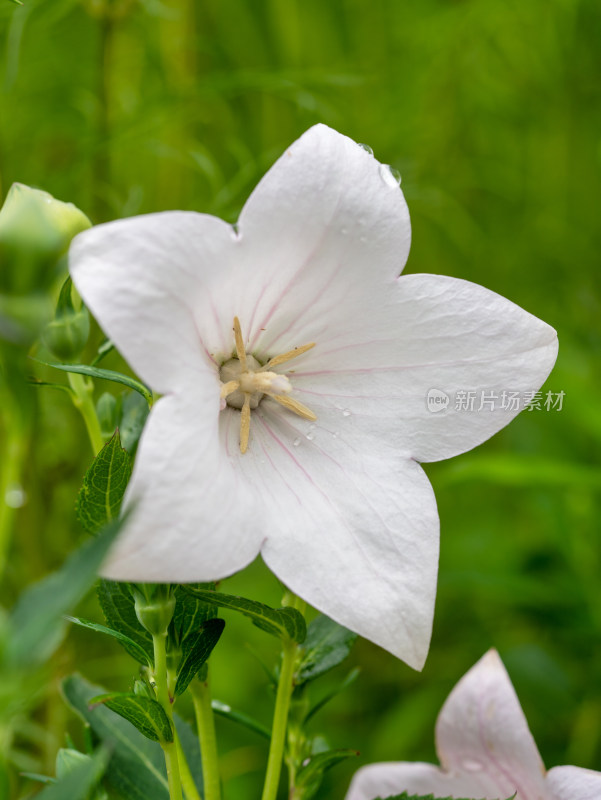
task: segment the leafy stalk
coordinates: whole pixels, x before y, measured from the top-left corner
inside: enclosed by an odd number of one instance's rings
[[[68,374],[69,382],[74,393],[73,398],[74,404],[81,414],[87,429],[91,445],[95,455],[101,450],[104,445],[104,441],[92,397],[93,387],[90,381],[86,381],[82,375],[70,372]]]
[[[282,659],[275,705],[270,748],[262,800],[275,800],[277,795],[286,740],[287,724],[291,698],[294,685],[294,672],[298,648],[298,643],[290,638],[284,639]],[[290,605],[302,613],[305,607],[304,601],[292,595]]]
[[[205,680],[195,680],[191,685],[191,689],[199,737],[202,763],[205,800],[220,800],[220,784],[218,764],[218,756],[213,708],[212,707],[208,671]]]
[[[195,783],[186,758],[176,726],[174,724],[174,740],[180,772],[181,783],[186,800],[202,800]]]
[[[153,634],[154,663],[155,667],[154,674],[155,679],[157,700],[163,708],[174,729],[172,708],[169,694],[168,683],[166,649],[166,633],[162,634]],[[183,800],[177,749],[175,743],[160,742],[164,753],[167,773],[170,800]]]

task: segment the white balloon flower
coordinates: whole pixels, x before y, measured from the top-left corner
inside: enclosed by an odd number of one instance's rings
[[[183,582],[218,580],[241,569],[261,553],[268,566],[287,586],[313,606],[419,669],[425,661],[431,632],[437,575],[439,523],[432,489],[418,462],[444,459],[474,448],[510,421],[520,411],[514,405],[457,410],[448,400],[458,391],[531,392],[541,386],[556,359],[556,331],[507,300],[479,286],[461,280],[432,275],[399,276],[409,254],[410,224],[405,199],[390,170],[349,138],[318,124],[291,146],[263,178],[244,207],[235,227],[215,217],[192,212],[163,212],[99,225],[75,238],[70,255],[72,277],[86,304],[133,368],[162,397],[154,406],[141,441],[127,498],[138,502],[105,566],[104,575],[117,580]],[[447,407],[428,406],[428,390],[436,402],[447,397]]]
[[[360,768],[353,779],[346,800],[370,800],[389,797],[403,793],[442,797],[482,798],[486,800],[503,800],[510,797],[516,800],[598,800],[601,796],[601,773],[572,766],[559,766],[546,771],[509,677],[497,652],[492,649],[460,680],[447,699],[438,717],[436,728],[436,744],[441,767],[425,763],[379,763]]]

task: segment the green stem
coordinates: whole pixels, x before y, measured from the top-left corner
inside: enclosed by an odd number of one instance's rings
[[[294,673],[297,651],[297,643],[287,639],[283,645],[283,652],[274,713],[270,748],[262,800],[275,800],[277,795],[286,741],[286,735],[291,696],[294,686]],[[292,595],[290,605],[303,613],[305,606],[304,602]]]
[[[11,415],[12,403],[4,403],[5,418],[4,424],[5,441],[1,459],[2,467],[0,479],[0,575],[2,575],[6,565],[7,553],[10,546],[13,523],[16,511],[16,503],[10,501],[9,493],[20,486],[21,474],[26,453],[27,442],[24,428],[21,424],[17,414]]]
[[[208,673],[205,681],[198,680],[193,682],[191,689],[200,744],[205,800],[220,800],[221,793],[218,763],[218,754],[215,727],[214,715],[211,703],[211,696]]]
[[[174,730],[173,715],[167,680],[166,634],[153,634],[154,662],[154,674],[157,700],[163,708]],[[178,758],[176,745],[175,741],[170,743],[166,742],[160,742],[165,758],[170,800],[183,800]]]
[[[83,375],[74,373],[68,373],[69,382],[74,393],[73,400],[74,404],[81,414],[83,418],[89,437],[91,445],[95,455],[101,450],[105,443],[101,430],[100,425],[92,398],[93,392],[93,385],[91,381],[85,379]]]
[[[202,800],[197,788],[185,755],[177,730],[174,724],[174,739],[179,765],[181,782],[186,800]]]

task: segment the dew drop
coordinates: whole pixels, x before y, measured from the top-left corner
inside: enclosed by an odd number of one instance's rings
[[[300,437],[298,437],[294,439],[293,444],[294,447],[298,447],[300,445],[301,441]]]
[[[390,187],[395,188],[401,184],[401,175],[399,171],[389,165],[381,164],[379,169],[380,175],[385,184]]]
[[[7,488],[4,498],[5,504],[9,507],[15,509],[21,508],[25,504],[27,497],[25,492],[21,486],[17,484],[13,484]]]
[[[368,145],[364,143],[359,143],[359,147],[369,154],[373,156],[373,149]]]
[[[341,412],[344,417],[350,417],[352,412],[349,409],[345,409]]]
[[[469,759],[465,759],[462,763],[463,768],[467,771],[472,772],[477,772],[482,770],[483,766],[481,762],[475,760]]]
[[[346,227],[342,227],[341,229],[341,233],[342,235],[346,235],[348,233],[348,229]]]
[[[315,437],[315,433],[312,431],[310,431],[306,433],[306,439],[310,441],[312,441]]]

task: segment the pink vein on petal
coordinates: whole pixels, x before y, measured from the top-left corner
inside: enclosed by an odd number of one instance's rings
[[[247,327],[250,336],[252,336],[252,332],[254,327],[254,321],[260,304],[265,294],[267,287],[267,283],[264,283],[263,287],[260,292],[255,304],[249,321]],[[249,342],[249,349],[251,348],[251,344]]]
[[[281,339],[290,329],[294,327],[307,311],[327,290],[340,271],[343,262],[338,262],[337,266],[323,287],[320,287],[310,300],[309,300],[290,322],[288,326],[277,334],[277,336],[264,346],[266,351],[274,347],[275,343]]]
[[[276,466],[270,456],[267,449],[263,443],[261,443],[261,447],[273,470],[278,474],[285,485],[295,497],[300,505],[302,505],[300,498],[284,477],[280,471]],[[264,423],[265,427],[269,427]]]
[[[209,294],[209,302],[212,313],[216,326],[217,332],[221,341],[222,349],[225,354],[229,349],[226,344],[223,336],[223,332],[220,319],[218,313],[211,296]]]
[[[257,339],[261,331],[265,328],[275,312],[277,308],[289,291],[298,277],[312,260],[331,231],[332,222],[336,215],[342,200],[342,193],[338,199],[335,205],[329,221],[326,225],[322,234],[313,248],[295,272],[278,297],[274,302],[256,331],[248,345],[248,349],[251,350],[255,347]]]
[[[308,475],[304,469],[277,436],[269,429],[268,429],[271,434],[278,443],[282,446],[317,489],[337,515],[340,520],[369,565],[375,577],[380,576],[380,570],[379,565],[375,564],[371,555],[366,549],[356,531],[349,526],[345,518],[339,514],[339,511],[326,493],[321,490]],[[344,468],[336,459],[329,455],[313,441],[311,445],[330,461],[336,465],[349,482],[356,485],[354,481],[349,478],[348,474]],[[282,415],[279,419],[296,433],[300,432]],[[382,521],[390,536],[390,530],[388,525]],[[346,442],[345,443],[350,449],[356,452],[354,448]],[[320,426],[319,430],[326,430]]]
[[[487,754],[493,765],[497,768],[498,772],[506,778],[510,786],[516,790],[518,797],[524,800],[528,800],[528,796],[521,786],[512,775],[497,759],[494,754],[492,749],[488,745],[485,734],[485,723],[483,719],[484,709],[483,687],[479,690],[480,698],[478,704],[478,726],[479,736],[483,749]]]

